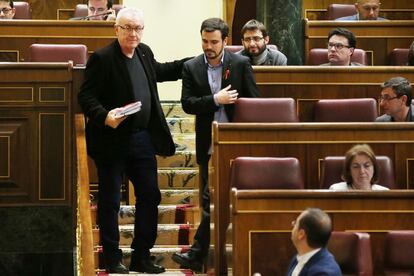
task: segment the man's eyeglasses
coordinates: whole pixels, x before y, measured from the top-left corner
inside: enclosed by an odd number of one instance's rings
[[[1,8],[0,10],[3,14],[7,14],[11,12],[12,10],[12,8],[3,7],[5,8]]]
[[[348,45],[345,45],[341,43],[333,43],[329,42],[327,45],[327,48],[330,49],[333,47],[335,47],[336,50],[340,50],[344,48],[344,47],[348,48],[352,48]]]
[[[386,94],[387,95],[382,95],[379,97],[379,101],[390,101],[394,99],[400,98],[400,96],[398,96],[390,97],[390,96]]]
[[[143,31],[144,30],[144,26],[139,26],[133,27],[128,25],[122,26],[123,25],[118,25],[120,28],[130,33],[132,33],[134,31],[137,33],[139,33]]]
[[[244,37],[243,40],[245,43],[249,43],[250,41],[259,42],[264,38],[259,36],[258,36],[255,36],[251,37]]]

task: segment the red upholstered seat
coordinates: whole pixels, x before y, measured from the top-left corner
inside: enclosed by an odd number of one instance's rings
[[[235,53],[243,49],[243,45],[227,45],[226,44],[225,49],[230,52]]]
[[[408,57],[409,49],[407,48],[394,48],[390,54],[390,65],[397,66],[403,66],[407,65],[408,61]]]
[[[320,187],[323,189],[328,189],[332,184],[337,183],[343,181],[341,177],[345,160],[345,156],[326,156],[322,162],[321,170]],[[391,189],[395,188],[395,181],[393,164],[391,159],[387,156],[376,156],[377,161],[379,168],[378,183],[379,185],[387,187]]]
[[[357,12],[354,5],[352,4],[331,4],[328,6],[327,13],[327,20],[333,20],[341,17],[350,16],[356,14]]]
[[[370,238],[369,234],[365,233],[343,232],[337,232],[333,231],[327,247],[334,256],[341,269],[343,275],[373,276],[372,256],[371,251]]]
[[[86,4],[77,4],[75,8],[74,15],[74,17],[84,17],[88,15],[88,8]],[[112,7],[116,12],[116,15],[124,6],[120,4],[113,4]]]
[[[240,189],[304,189],[304,184],[301,169],[298,159],[294,158],[255,157],[238,157],[231,163],[231,186]]]
[[[290,98],[239,98],[235,103],[233,122],[298,122],[298,117],[296,109],[296,103],[294,99]]]
[[[72,60],[74,65],[86,65],[88,57],[88,52],[86,46],[81,44],[33,44],[29,47],[30,57],[30,61],[35,62],[66,62]]]
[[[226,45],[225,48],[228,51],[235,53],[243,49],[243,45]],[[276,45],[272,44],[269,44],[266,46],[270,49],[276,50],[278,49]]]
[[[32,14],[30,4],[27,2],[13,2],[13,5],[16,11],[14,17],[14,19],[32,19]]]
[[[386,238],[385,247],[384,254],[385,252],[384,261],[385,264],[384,269],[386,271],[386,275],[393,276],[413,275],[414,269],[414,260],[413,256],[414,242],[414,231],[392,231],[387,234]]]
[[[325,48],[314,48],[309,51],[309,54],[308,65],[318,65],[322,64],[327,63],[329,62],[328,57],[328,50]],[[355,48],[353,55],[351,57],[351,62],[356,62],[364,65],[368,65],[368,58],[366,52],[362,49]]]
[[[317,122],[374,122],[378,114],[377,107],[377,103],[375,99],[371,98],[356,98],[354,99],[332,99],[320,100],[315,104],[314,109],[314,121]]]

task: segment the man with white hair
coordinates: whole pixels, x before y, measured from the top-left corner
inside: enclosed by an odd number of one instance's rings
[[[157,166],[155,154],[167,156],[174,155],[175,147],[160,104],[156,82],[181,79],[182,64],[187,59],[166,63],[159,63],[154,59],[154,55],[149,46],[141,43],[144,27],[143,11],[135,8],[124,8],[118,14],[115,25],[116,40],[107,46],[97,51],[90,57],[86,66],[84,82],[81,87],[78,98],[85,115],[89,118],[86,128],[86,136],[89,155],[94,159],[97,169],[99,181],[98,208],[98,220],[106,268],[109,273],[127,274],[128,270],[122,263],[122,253],[119,247],[118,213],[120,208],[121,186],[124,173],[133,184],[136,201],[136,218],[134,228],[134,238],[131,245],[132,251],[130,270],[149,273],[161,273],[165,271],[164,267],[155,264],[150,255],[150,250],[154,245],[157,234],[158,207],[161,197],[157,179]],[[140,111],[127,116],[120,107],[138,101],[142,104]]]

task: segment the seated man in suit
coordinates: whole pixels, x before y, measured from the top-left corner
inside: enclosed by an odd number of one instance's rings
[[[4,0],[0,0],[0,19],[13,19],[13,18],[15,14],[15,9],[13,3],[13,1]]]
[[[269,37],[266,30],[265,26],[260,22],[254,19],[252,19],[245,24],[242,28],[241,32],[242,36],[242,44],[244,47],[244,49],[236,53],[249,57],[252,65],[287,65],[287,59],[284,54],[277,50],[268,48],[267,45],[269,42]]]
[[[115,9],[114,11],[112,8],[112,0],[89,0],[88,3],[88,19],[93,20],[101,20],[112,21],[116,19]]]
[[[362,64],[355,62],[351,62],[351,57],[356,47],[356,39],[354,34],[350,31],[344,28],[335,28],[329,32],[328,37],[328,42],[327,46],[328,50],[328,57],[329,63],[321,64],[321,66],[363,66]]]
[[[368,20],[386,20],[386,19],[378,16],[379,14],[380,8],[380,4],[379,0],[359,0],[355,3],[355,7],[357,11],[357,13],[353,15],[339,18],[335,19],[338,21],[349,21]]]
[[[293,258],[289,266],[287,276],[323,275],[336,276],[342,276],[341,271],[333,256],[326,248],[328,242],[332,231],[332,225],[330,217],[326,213],[319,209],[315,208],[308,208],[300,214],[296,220],[292,222],[293,227],[291,237],[292,242],[297,250],[298,254]]]
[[[380,97],[380,105],[383,110],[385,114],[377,118],[376,117],[376,122],[412,122],[414,117],[414,108],[412,105],[412,88],[410,82],[406,79],[402,77],[394,77],[385,82],[381,85],[382,89]]]

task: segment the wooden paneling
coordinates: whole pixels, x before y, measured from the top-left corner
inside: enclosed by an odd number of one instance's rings
[[[337,27],[343,27],[348,29],[355,34],[357,41],[357,47],[365,50],[372,54],[371,64],[376,65],[385,65],[389,64],[388,57],[391,52],[394,48],[408,48],[414,39],[414,21],[407,20],[391,21],[355,21],[351,22],[327,21],[309,21],[305,19],[305,52],[306,60],[308,60],[308,54],[310,49],[315,48],[326,48],[327,38],[329,31]]]
[[[403,124],[395,123],[353,123],[331,124],[326,123],[246,124],[221,124],[213,123],[213,153],[211,161],[210,187],[214,204],[214,220],[215,262],[217,271],[226,270],[224,253],[225,239],[225,232],[228,226],[230,216],[229,209],[229,197],[230,161],[239,156],[295,157],[299,159],[305,181],[306,189],[319,189],[319,160],[327,156],[334,156],[343,155],[355,143],[369,143],[378,155],[387,155],[393,160],[397,187],[401,189],[414,189],[414,179],[408,168],[407,164],[414,158],[414,123]]]
[[[109,44],[115,39],[114,22],[94,21],[38,20],[12,20],[0,22],[0,54],[4,53],[9,53],[4,59],[14,53],[14,56],[18,56],[20,61],[29,61],[28,49],[31,44],[36,43],[67,44],[84,44],[88,47],[88,51],[92,52]]]
[[[313,120],[313,108],[316,101],[320,99],[363,98],[373,98],[377,99],[381,90],[380,85],[385,81],[393,77],[398,76],[404,77],[414,83],[414,67],[392,67],[388,66],[335,68],[331,67],[309,66],[289,66],[285,67],[277,66],[255,66],[254,70],[256,81],[262,97],[290,97],[296,100],[300,121],[307,122]]]
[[[384,275],[383,267],[384,239],[387,232],[393,230],[405,230],[414,228],[414,191],[392,191],[380,192],[358,191],[348,192],[326,191],[315,191],[303,190],[297,191],[269,190],[265,191],[251,190],[239,190],[233,189],[231,197],[233,234],[233,275],[252,275],[255,271],[264,275],[285,275],[290,259],[296,252],[290,240],[291,224],[304,209],[311,207],[321,208],[329,214],[332,220],[334,231],[368,232],[371,236],[371,244],[374,267],[374,275]],[[264,254],[264,252],[271,252],[271,254]]]
[[[0,85],[0,205],[72,205],[73,158],[72,147],[73,131],[72,89],[72,65],[68,63],[35,64],[27,63],[6,63],[0,65],[1,78]]]

